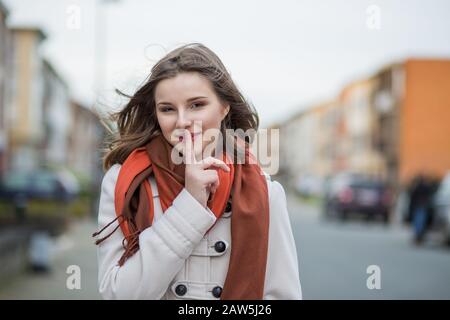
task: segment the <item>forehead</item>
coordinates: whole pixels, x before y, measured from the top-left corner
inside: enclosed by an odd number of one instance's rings
[[[184,101],[192,97],[197,96],[213,97],[215,94],[209,80],[196,72],[191,72],[187,73],[181,73],[172,78],[162,80],[157,85],[155,91],[155,99],[156,103],[163,101],[167,102],[172,101]]]

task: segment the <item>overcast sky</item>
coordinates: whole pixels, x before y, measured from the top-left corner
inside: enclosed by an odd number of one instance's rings
[[[42,46],[42,54],[49,59],[69,85],[73,96],[89,106],[98,99],[94,88],[96,52],[95,39],[96,18],[95,3],[98,3],[106,31],[106,49],[100,55],[106,64],[105,81],[100,92],[102,102],[117,107],[121,103],[112,93],[114,88],[123,89],[131,94],[149,73],[152,65],[164,54],[178,45],[190,42],[201,42],[217,53],[246,97],[253,103],[260,115],[263,126],[285,119],[301,109],[332,98],[348,83],[370,75],[384,65],[411,57],[428,57],[450,58],[450,1],[446,0],[402,0],[372,1],[358,0],[298,1],[195,0],[191,1],[143,0],[121,0],[107,4],[100,0],[2,0],[10,12],[8,23],[12,25],[30,25],[42,27],[49,36]],[[377,21],[377,9],[381,18]]]

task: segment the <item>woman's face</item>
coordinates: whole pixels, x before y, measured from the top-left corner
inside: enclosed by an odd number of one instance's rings
[[[191,134],[195,154],[199,161],[207,145],[211,143],[211,136],[204,133],[219,132],[222,121],[229,111],[230,107],[222,103],[214,91],[209,80],[196,72],[184,72],[172,78],[161,80],[157,85],[155,89],[155,102],[157,119],[163,135],[168,142],[182,152],[183,144],[181,144],[183,132],[187,129]],[[215,145],[217,138],[212,141]],[[207,150],[212,150],[210,145]]]

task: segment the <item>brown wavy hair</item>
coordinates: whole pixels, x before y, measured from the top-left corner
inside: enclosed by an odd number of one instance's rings
[[[109,115],[111,121],[117,124],[117,130],[106,139],[103,160],[103,169],[107,170],[116,163],[122,164],[131,152],[137,148],[145,145],[152,139],[162,133],[157,120],[154,95],[157,84],[162,80],[174,77],[182,72],[197,72],[210,81],[214,90],[221,102],[229,104],[230,110],[222,122],[221,131],[225,141],[226,134],[225,129],[244,130],[252,129],[256,132],[259,125],[259,118],[257,112],[245,99],[235,84],[219,57],[211,50],[202,44],[198,43],[191,43],[177,48],[170,52],[155,64],[152,69],[147,81],[131,96],[125,94],[118,90],[115,91],[128,98],[128,102],[122,110]]]

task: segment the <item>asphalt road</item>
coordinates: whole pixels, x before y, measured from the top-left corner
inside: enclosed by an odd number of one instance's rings
[[[386,226],[377,221],[367,222],[357,217],[347,222],[332,221],[322,219],[318,205],[300,201],[293,196],[288,196],[289,209],[299,257],[300,276],[304,299],[450,299],[450,249],[441,245],[438,235],[431,233],[423,246],[415,246],[411,240],[411,233],[408,227],[396,223]],[[375,283],[374,277],[379,275],[378,287],[373,288]],[[367,270],[369,266],[378,266],[373,269]],[[370,290],[367,285],[369,278],[369,284]]]

